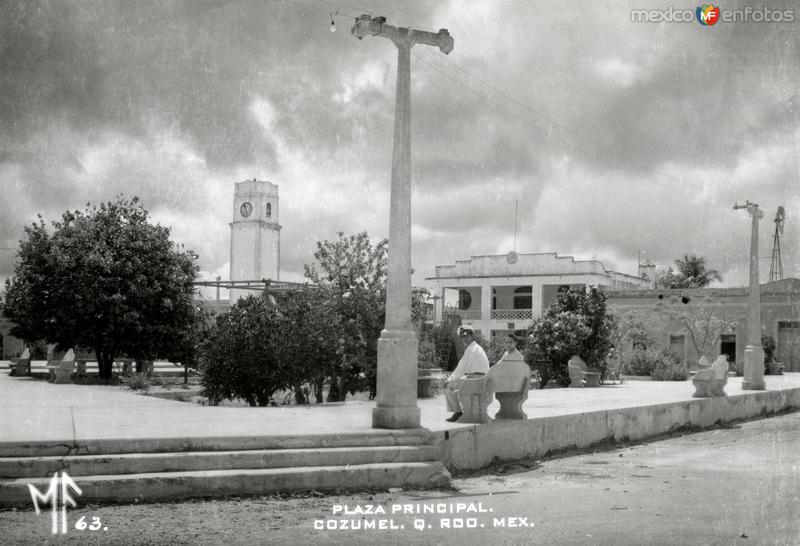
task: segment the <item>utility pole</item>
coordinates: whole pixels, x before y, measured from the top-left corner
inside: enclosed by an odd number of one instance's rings
[[[761,338],[762,331],[761,323],[759,274],[758,233],[758,222],[765,214],[758,208],[758,204],[747,201],[744,205],[735,204],[734,210],[746,209],[752,220],[750,256],[750,291],[748,307],[748,323],[746,347],[744,355],[745,359],[744,374],[742,385],[743,390],[765,390],[764,369],[764,359]]]
[[[357,18],[351,33],[359,39],[369,36],[385,37],[391,40],[398,49],[398,57],[391,185],[385,329],[378,340],[378,347],[376,407],[373,411],[373,428],[416,428],[420,426],[420,411],[417,405],[417,375],[418,343],[411,319],[411,159],[410,50],[416,43],[436,46],[447,55],[453,48],[453,39],[445,28],[436,33],[387,25],[385,17],[374,17],[364,14]]]

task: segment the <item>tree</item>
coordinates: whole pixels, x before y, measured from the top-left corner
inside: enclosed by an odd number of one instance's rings
[[[562,384],[568,384],[569,380],[567,362],[571,356],[577,355],[604,375],[606,366],[605,358],[611,346],[614,332],[614,317],[606,313],[606,296],[595,287],[587,289],[572,289],[560,295],[556,303],[550,305],[541,318],[534,321],[529,330],[529,340],[526,352],[530,365],[540,373],[540,387],[544,387],[550,380],[555,380]]]
[[[707,270],[705,264],[705,258],[694,255],[685,254],[683,259],[675,259],[676,270],[670,268],[665,272],[657,276],[656,283],[658,287],[671,289],[690,288],[701,288],[722,280],[720,273],[716,270]]]
[[[613,306],[610,310],[616,320],[615,342],[620,353],[629,342],[634,351],[638,349],[644,351],[649,349],[668,350],[667,342],[668,334],[679,332],[686,336],[687,341],[697,357],[704,355],[714,357],[723,333],[734,331],[737,323],[745,317],[742,310],[730,308],[708,295],[692,298],[687,296],[679,297],[674,295],[651,306],[634,308],[623,306]]]
[[[289,385],[295,393],[295,400],[299,403],[307,403],[308,399],[304,387],[306,383],[310,383],[317,403],[323,403],[323,388],[332,372],[341,360],[339,337],[338,318],[335,314],[334,305],[326,290],[310,285],[305,288],[271,295],[278,310],[278,319],[275,325],[279,341],[275,348],[277,357],[284,367],[292,371]]]
[[[700,301],[683,303],[676,298],[672,299],[663,306],[663,312],[668,319],[679,326],[687,335],[698,357],[705,355],[713,359],[716,355],[714,354],[724,332],[735,330],[736,323],[745,316],[741,311],[728,309],[724,304],[719,303],[715,304],[710,296],[707,296]]]
[[[195,254],[176,245],[169,238],[170,228],[151,224],[137,197],[128,200],[120,196],[117,201],[100,204],[100,208],[88,205],[85,211],[66,211],[60,221],[53,222],[51,235],[42,219],[25,229],[27,240],[21,242],[14,277],[6,282],[5,315],[16,324],[11,333],[30,343],[40,339],[64,348],[79,346],[93,349],[97,356],[100,378],[110,379],[114,358],[123,354],[140,360],[174,352],[177,344],[184,344],[188,324],[194,320],[193,285],[197,271]]]
[[[362,388],[364,377],[373,397],[375,392],[377,360],[377,342],[385,321],[385,294],[388,241],[384,239],[373,247],[366,232],[346,237],[340,231],[337,240],[318,242],[314,256],[317,264],[305,266],[306,278],[318,286],[327,296],[333,305],[331,321],[327,326],[337,333],[337,348],[339,359],[329,370],[329,401],[344,401],[348,392],[352,393]]]
[[[292,385],[293,370],[279,358],[281,345],[286,341],[281,338],[280,317],[276,306],[267,299],[250,295],[233,304],[227,312],[218,315],[208,337],[201,346],[201,383],[210,402],[215,405],[224,399],[242,398],[251,406],[269,406],[273,394]]]

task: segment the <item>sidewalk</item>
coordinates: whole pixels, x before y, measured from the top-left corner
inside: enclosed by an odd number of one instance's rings
[[[327,434],[383,434],[388,431],[371,428],[371,415],[374,402],[356,401],[332,404],[259,408],[211,407],[141,395],[116,386],[56,385],[37,379],[11,377],[4,368],[0,373],[0,394],[2,417],[0,424],[0,443],[62,442],[73,444],[96,439],[154,439],[204,437],[289,436]],[[690,381],[676,382],[629,381],[620,385],[607,385],[593,389],[555,389],[531,390],[524,408],[529,420],[594,412],[634,408],[691,401],[694,388]],[[420,399],[421,426],[434,432],[472,429],[477,425],[447,423],[444,398]],[[800,389],[800,373],[766,377],[767,391]],[[741,391],[741,378],[730,377],[726,389],[730,399],[742,396],[752,396],[765,391]],[[489,416],[496,414],[498,406],[496,400],[489,408]]]

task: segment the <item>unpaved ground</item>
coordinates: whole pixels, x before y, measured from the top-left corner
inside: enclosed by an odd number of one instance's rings
[[[358,493],[351,495],[258,498],[124,506],[84,506],[68,511],[69,532],[65,535],[50,534],[50,512],[37,515],[31,510],[0,513],[1,542],[5,544],[410,544],[687,544],[800,545],[800,412],[656,442],[538,462],[497,466],[489,473],[454,480],[455,491]],[[98,517],[98,531],[74,529],[82,515],[89,526]],[[326,530],[327,526],[342,526],[361,525],[361,530]],[[426,506],[440,513],[409,514],[405,511],[423,511]],[[363,529],[363,525],[382,525],[393,529]],[[453,527],[475,525],[472,529]]]

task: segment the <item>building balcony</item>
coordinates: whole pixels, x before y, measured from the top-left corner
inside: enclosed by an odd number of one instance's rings
[[[491,319],[496,320],[529,320],[533,318],[533,314],[531,309],[496,309],[491,311]]]

